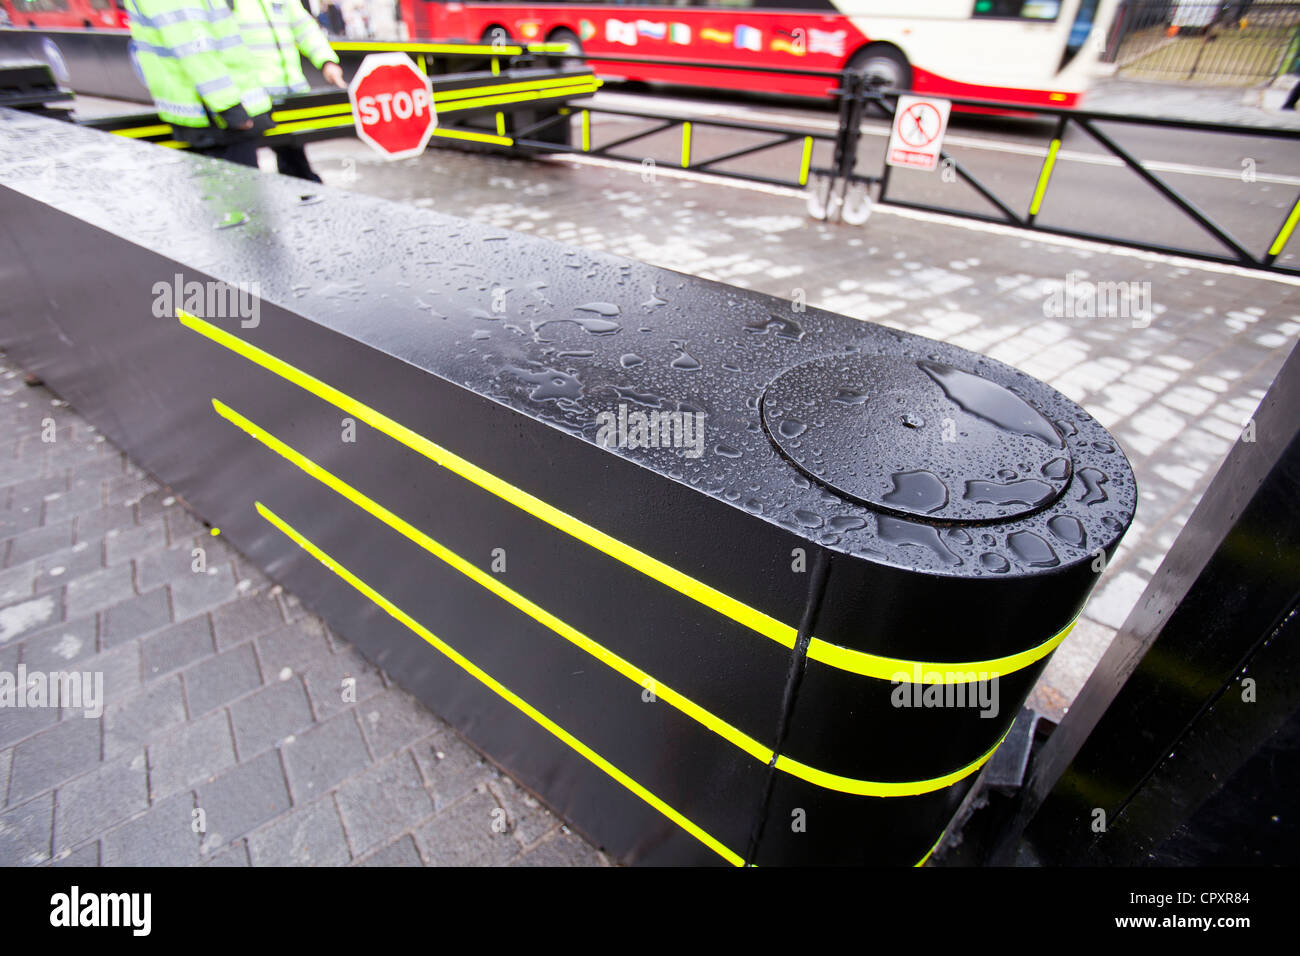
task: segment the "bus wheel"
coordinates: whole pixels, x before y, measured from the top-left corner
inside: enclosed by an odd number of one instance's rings
[[[573,54],[560,60],[559,65],[564,68],[577,68],[585,66],[580,38],[573,31],[566,28],[558,28],[547,39],[547,43],[562,44],[567,45],[567,52]]]
[[[883,44],[874,44],[866,47],[855,54],[849,62],[847,69],[879,80],[885,88],[904,91],[910,90],[912,86],[912,71],[905,56],[897,48]]]
[[[497,47],[511,44],[511,38],[509,32],[505,27],[498,25],[493,25],[486,28],[483,33],[480,40],[481,44]]]

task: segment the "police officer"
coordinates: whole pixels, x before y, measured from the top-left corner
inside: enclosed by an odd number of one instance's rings
[[[144,79],[161,119],[172,126],[174,138],[190,144],[195,151],[251,166],[257,166],[256,150],[261,132],[270,127],[271,97],[263,90],[257,65],[241,40],[235,16],[225,0],[127,0],[133,46]]]
[[[306,91],[310,88],[302,72],[300,54],[320,70],[326,81],[340,88],[347,88],[338,59],[319,26],[298,0],[231,0],[241,39],[254,63],[257,81],[273,99],[279,100],[289,93]],[[273,145],[280,173],[318,182],[320,178],[309,165],[304,148],[300,145]]]

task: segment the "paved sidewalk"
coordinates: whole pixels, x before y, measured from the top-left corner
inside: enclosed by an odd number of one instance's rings
[[[1291,129],[1300,129],[1300,112],[1279,110],[1292,78],[1282,78],[1270,89],[1256,88],[1202,86],[1191,83],[1175,84],[1107,77],[1095,80],[1082,105],[1089,110],[1195,121]]]
[[[103,675],[102,717],[85,716],[84,708],[1,707],[0,719],[0,865],[55,863],[63,865],[601,865],[603,858],[415,701],[204,527],[47,389],[26,387],[20,373],[0,354],[0,679],[61,671]],[[355,703],[343,700],[346,678],[355,679]]]

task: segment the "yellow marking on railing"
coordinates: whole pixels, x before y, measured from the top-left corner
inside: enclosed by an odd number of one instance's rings
[[[500,75],[500,66],[498,57],[493,57],[491,61],[491,71],[494,76]]]
[[[503,55],[509,56],[524,53],[523,47],[516,45],[508,45],[499,47],[483,44],[450,44],[411,42],[355,41],[340,41],[330,43],[335,51],[358,52],[375,52],[386,51],[434,54]]]
[[[691,140],[692,124],[689,122],[683,122],[683,129],[681,151],[681,162],[680,164],[682,168],[689,168],[691,153]]]
[[[492,474],[336,388],[207,321],[178,308],[177,317],[182,325],[357,418],[413,451],[523,511],[692,600],[789,649],[794,648],[798,630],[625,543]],[[919,662],[903,661],[845,648],[813,637],[808,647],[811,658],[849,672],[874,677],[900,665],[899,670],[910,670]],[[1069,626],[1048,641],[1026,651],[993,661],[919,666],[958,671],[958,679],[946,683],[965,683],[961,671],[988,670],[991,663],[1007,664],[999,670],[1003,676],[1047,654],[1046,646],[1064,639]],[[503,140],[492,135],[438,128],[434,134],[490,142]]]
[[[800,185],[806,185],[808,181],[814,142],[812,136],[807,136],[804,140],[801,163],[799,178]]]
[[[434,92],[434,102],[440,104],[454,100],[497,95],[522,91],[534,91],[560,89],[576,86],[585,86],[598,82],[591,74],[584,74],[579,76],[526,81],[461,88]]]
[[[336,116],[345,113],[349,114],[353,111],[350,102],[346,101],[318,106],[273,111],[271,115],[274,122],[290,121],[327,116]]]
[[[512,138],[466,130],[438,127],[433,130],[433,135],[445,138],[487,143],[498,145],[511,146],[514,142]]]
[[[584,152],[589,152],[591,140],[590,135],[590,111],[585,109],[581,111],[581,147]]]
[[[423,74],[427,76],[428,74],[428,65],[425,54],[420,54],[414,58],[417,69]]]
[[[933,854],[940,844],[946,834],[947,830],[945,829],[923,857],[916,863],[913,866],[918,868],[923,867]]]
[[[1061,143],[1060,138],[1053,138],[1041,169],[1029,211],[1030,216],[1036,216],[1039,212]]]
[[[167,124],[148,125],[147,126],[114,130],[110,132],[114,135],[130,138],[141,138],[171,133],[172,127]]]
[[[597,84],[583,87],[568,87],[560,89],[547,89],[496,96],[485,96],[480,98],[459,100],[438,107],[438,113],[447,113],[512,103],[530,101],[538,101],[556,97],[581,95],[596,92]]]
[[[1281,253],[1292,233],[1300,220],[1300,198],[1297,198],[1287,219],[1269,249],[1269,255],[1275,256]]]
[[[260,515],[308,554],[442,654],[457,666],[614,780],[734,866],[744,866],[743,858],[543,713],[442,640],[366,582],[337,562],[259,500],[254,506]]]
[[[500,136],[505,136],[505,117],[503,112],[497,110],[495,117],[497,134]]]
[[[190,148],[190,144],[184,141],[172,140],[167,140],[165,141],[159,141],[156,145],[164,146],[164,147],[176,149],[186,149]]]
[[[333,128],[353,125],[353,117],[351,113],[338,117],[327,117],[319,119],[276,125],[267,130],[263,135],[268,136],[286,135],[307,130]]]

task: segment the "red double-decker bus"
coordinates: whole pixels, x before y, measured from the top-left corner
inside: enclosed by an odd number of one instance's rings
[[[119,0],[0,0],[0,4],[14,27],[30,27],[52,29],[125,29],[128,25],[128,20]]]
[[[732,63],[777,69],[860,70],[879,76],[890,86],[925,93],[1041,105],[1074,105],[1090,79],[1118,0],[678,0],[672,3],[466,2],[459,0],[398,0],[404,28],[411,38],[564,42],[594,64],[602,77],[803,95],[824,95],[833,84],[824,79],[685,67],[689,63]],[[671,58],[684,66],[601,61],[601,55]]]

